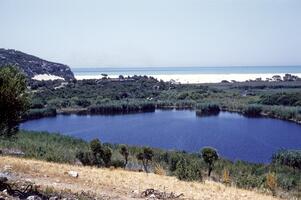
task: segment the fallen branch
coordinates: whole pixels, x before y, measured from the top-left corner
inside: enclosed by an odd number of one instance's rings
[[[0,180],[0,189],[1,191],[6,190],[8,194],[15,197],[19,197],[21,199],[25,199],[30,196],[38,196],[42,199],[48,199],[47,197],[40,193],[36,190],[32,189],[34,188],[32,184],[27,185],[24,190],[12,189],[11,185],[8,182],[7,184],[8,179],[5,177],[1,177]]]

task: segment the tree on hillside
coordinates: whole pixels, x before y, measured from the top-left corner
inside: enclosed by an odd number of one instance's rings
[[[141,152],[138,154],[137,154],[136,158],[140,161],[142,162],[145,172],[149,173],[148,172],[148,169],[149,161],[151,161],[154,155],[153,150],[151,148],[147,147],[145,147],[144,149],[143,147],[143,152]]]
[[[9,66],[0,67],[0,136],[4,136],[8,137],[14,135],[18,130],[18,126],[20,122],[22,116],[27,110],[29,106],[28,95],[26,92],[26,80],[25,76],[18,71],[15,67]]]
[[[211,172],[213,170],[214,162],[218,159],[218,155],[217,151],[213,148],[209,147],[206,147],[201,150],[201,155],[203,159],[206,163],[208,166],[208,175],[210,178]]]
[[[127,146],[123,145],[122,145],[120,150],[120,154],[124,157],[125,161],[124,164],[124,168],[125,168],[128,162],[128,158],[129,154]]]
[[[112,150],[111,148],[107,146],[103,146],[103,150],[102,150],[103,152],[102,159],[106,167],[108,167],[111,161],[112,154]]]
[[[94,156],[98,156],[96,155],[98,154],[102,155],[103,154],[101,141],[98,139],[93,139],[90,143],[90,148]]]
[[[90,147],[93,157],[93,161],[91,162],[95,165],[100,166],[104,166],[102,165],[108,166],[111,161],[112,153],[112,151],[110,147],[102,145],[101,141],[98,139],[93,139],[90,143]]]

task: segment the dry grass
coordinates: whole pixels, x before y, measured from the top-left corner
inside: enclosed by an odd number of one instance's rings
[[[194,199],[219,200],[252,199],[256,200],[265,199],[276,199],[274,197],[250,191],[239,189],[232,187],[227,187],[221,184],[210,181],[205,181],[204,183],[179,181],[174,177],[163,176],[154,174],[149,174],[138,172],[131,172],[120,169],[102,169],[89,167],[75,166],[64,164],[50,163],[42,161],[8,157],[1,157],[0,166],[0,170],[4,169],[5,165],[11,165],[12,171],[22,175],[22,177],[30,179],[43,187],[52,186],[56,189],[62,190],[67,189],[73,192],[86,191],[92,191],[100,195],[107,195],[113,198],[120,199],[131,199],[134,195],[132,191],[141,192],[146,189],[153,188],[161,191],[174,192],[177,194],[183,193],[186,200],[187,199]],[[80,174],[78,178],[70,178],[66,172],[70,170],[76,171]]]

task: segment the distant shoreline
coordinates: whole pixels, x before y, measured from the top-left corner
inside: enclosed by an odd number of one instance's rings
[[[184,84],[205,83],[218,83],[225,80],[230,82],[233,80],[239,82],[241,82],[249,80],[254,80],[260,77],[263,81],[269,78],[271,79],[274,75],[278,75],[282,77],[288,73],[247,73],[249,74],[242,73],[240,74],[234,73],[232,74],[146,74],[147,76],[151,76],[159,80],[167,81],[171,81],[172,80],[176,82]],[[79,75],[75,73],[75,77],[77,80],[90,79],[100,79],[104,76],[99,74],[95,75]],[[111,78],[117,78],[120,76],[118,75],[114,75],[106,74]],[[291,73],[291,74],[296,76],[301,77],[301,73]],[[128,75],[120,74],[126,77],[130,75]]]

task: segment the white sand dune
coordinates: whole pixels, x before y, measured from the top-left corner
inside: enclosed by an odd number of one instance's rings
[[[47,74],[37,74],[39,75],[35,75],[32,79],[40,81],[45,80],[55,80],[59,79],[64,80],[64,78],[58,76]]]
[[[280,75],[282,78],[285,74],[286,73],[282,73],[278,74],[181,74],[159,75],[149,75],[147,76],[151,76],[160,80],[167,81],[173,80],[177,82],[184,83],[217,83],[222,81],[223,80],[231,81],[232,80],[239,81],[254,80],[257,78],[262,78],[260,79],[264,80],[267,78],[271,78],[275,75]],[[103,77],[100,75],[75,75],[75,78],[79,80],[88,79],[98,79]],[[110,78],[116,78],[119,76],[113,75],[109,75]],[[301,77],[301,73],[297,73],[299,74],[293,74],[300,77]],[[128,75],[123,75],[126,76]]]

